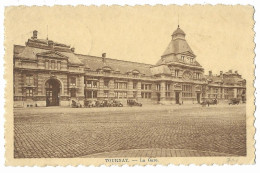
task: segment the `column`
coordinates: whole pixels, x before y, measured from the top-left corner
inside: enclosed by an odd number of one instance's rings
[[[165,100],[166,96],[165,94],[166,90],[166,82],[162,81],[160,84],[161,85],[160,98],[161,96],[160,100],[163,101]]]
[[[110,79],[112,80],[109,80],[109,96],[110,98],[114,98],[114,79]]]
[[[138,81],[137,84],[137,99],[141,98],[141,81]]]
[[[131,80],[129,80],[127,84],[127,98],[131,98],[132,100],[133,96],[133,81]]]
[[[97,97],[100,98],[104,97],[104,93],[103,89],[104,85],[104,79],[102,78],[99,79],[99,83]]]
[[[235,88],[233,89],[234,97],[235,98],[237,98],[237,88]]]
[[[78,91],[78,96],[80,97],[84,97],[84,76],[82,75],[83,76],[79,76],[78,79],[78,85],[77,83]]]
[[[153,83],[151,87],[152,94],[151,95],[152,100],[157,100],[156,86],[156,83]]]

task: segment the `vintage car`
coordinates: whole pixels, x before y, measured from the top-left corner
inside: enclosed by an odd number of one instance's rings
[[[102,100],[101,103],[101,107],[108,107],[108,100]]]
[[[84,106],[87,107],[96,107],[96,101],[94,100],[85,100],[84,102]]]
[[[119,101],[114,100],[113,103],[114,101],[113,106],[116,107],[123,107],[123,104]]]
[[[83,106],[76,100],[72,100],[72,102],[71,107],[74,108],[79,108]]]
[[[217,99],[206,99],[208,100],[204,100],[201,104],[202,106],[209,105],[207,106],[212,105],[216,105],[218,103]]]
[[[238,104],[240,103],[240,99],[234,98],[229,100],[229,105],[233,105]]]
[[[129,99],[131,100],[127,100],[127,104],[130,106],[140,106],[141,108],[142,104],[133,99]]]

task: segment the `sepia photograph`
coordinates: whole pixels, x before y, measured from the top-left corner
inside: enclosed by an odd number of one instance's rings
[[[73,159],[65,164],[80,163],[101,163],[109,165],[134,164],[201,163],[227,163],[252,163],[254,159],[254,128],[253,124],[254,116],[254,45],[253,16],[254,10],[252,6],[178,6],[174,5],[158,6],[77,6],[29,7],[21,6],[5,8],[5,33],[6,63],[5,68],[8,85],[7,89],[8,95],[6,122],[9,131],[7,141],[7,154],[10,164],[24,165],[37,163],[37,159],[43,159],[41,163],[50,164],[59,162],[51,159]]]

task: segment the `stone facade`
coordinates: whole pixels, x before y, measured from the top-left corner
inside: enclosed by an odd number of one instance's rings
[[[172,35],[172,40],[156,65],[125,61],[108,58],[103,53],[101,57],[87,55],[75,54],[75,49],[67,45],[55,42],[51,40],[37,39],[37,31],[33,31],[33,36],[27,41],[25,46],[14,45],[14,74],[13,78],[14,84],[14,107],[54,106],[70,106],[73,99],[83,104],[85,100],[119,99],[125,104],[128,99],[136,99],[144,104],[192,104],[199,103],[205,99],[217,98],[219,100],[227,100],[233,98],[239,98],[245,102],[246,96],[246,81],[237,72],[233,73],[231,71],[224,73],[222,72],[218,75],[213,75],[210,71],[208,75],[204,75],[204,68],[196,61],[196,56],[191,49],[185,39],[185,33],[178,27]]]

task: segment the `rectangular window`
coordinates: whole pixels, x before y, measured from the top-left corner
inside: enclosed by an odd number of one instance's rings
[[[93,81],[93,88],[97,88],[97,81]]]
[[[166,91],[169,91],[170,89],[170,84],[166,84]]]
[[[195,73],[194,79],[195,78],[196,79],[200,79],[201,78],[201,74],[199,73]]]
[[[71,97],[76,97],[76,89],[74,88],[72,89],[71,90]]]
[[[87,91],[86,94],[86,98],[92,98],[92,91]]]
[[[70,85],[72,86],[76,86],[76,77],[71,77]]]
[[[125,92],[123,92],[123,98],[127,98],[127,93]]]
[[[57,69],[60,70],[61,68],[61,61],[58,61],[57,64]]]
[[[151,98],[151,93],[149,92],[141,92],[141,97],[147,99]]]
[[[97,98],[97,91],[93,91],[93,98]]]
[[[137,89],[137,82],[134,82],[133,85],[133,89]]]
[[[186,84],[182,85],[182,96],[185,97],[192,97],[192,91],[193,93],[192,89],[192,85],[189,85]]]
[[[135,90],[133,93],[133,97],[136,98],[137,98],[137,92]]]
[[[34,80],[33,75],[26,75],[26,85],[33,85],[34,84]]]
[[[49,61],[47,59],[45,62],[45,69],[49,69]]]
[[[55,69],[55,61],[53,59],[51,62],[51,69]]]
[[[175,70],[175,77],[178,77],[179,75],[179,70]]]
[[[118,98],[118,92],[115,92],[115,98]]]
[[[190,63],[193,63],[194,62],[192,57],[190,60]]]
[[[170,97],[171,93],[170,95],[170,92],[166,92],[166,97]]]
[[[33,90],[31,89],[26,89],[26,97],[32,97],[33,95]]]
[[[109,88],[109,80],[104,80],[104,88]]]
[[[185,56],[181,56],[181,59],[184,63],[185,57]]]
[[[127,89],[127,83],[125,82],[119,82],[115,83],[115,89]]]
[[[156,86],[156,90],[159,91],[160,91],[161,86],[159,85],[161,84],[157,84]]]
[[[104,97],[107,98],[109,94],[109,91],[104,91]]]
[[[92,81],[87,81],[87,86],[88,88],[92,88]]]
[[[144,90],[151,90],[151,84],[141,84],[141,89]]]

